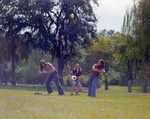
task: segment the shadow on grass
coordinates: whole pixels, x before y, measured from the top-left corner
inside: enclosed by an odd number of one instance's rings
[[[18,90],[33,91],[46,91],[47,92],[45,84],[43,85],[31,85],[27,84],[21,85],[23,84],[19,85],[21,84],[13,86],[10,84],[6,85],[0,85],[0,90],[6,89],[11,90]],[[71,87],[64,86],[62,87],[64,91],[65,92],[71,92]],[[57,88],[55,84],[53,84],[52,86],[51,84],[53,91],[57,91]],[[87,93],[87,89],[89,89],[87,87],[83,87],[82,93]],[[77,89],[77,87],[75,87],[74,91],[78,90]]]

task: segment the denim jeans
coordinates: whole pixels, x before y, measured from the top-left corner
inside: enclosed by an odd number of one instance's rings
[[[49,94],[53,92],[53,90],[50,83],[53,79],[54,77],[55,79],[55,83],[57,87],[59,95],[64,95],[65,94],[62,89],[61,85],[59,81],[59,80],[58,76],[59,78],[58,73],[59,72],[55,71],[49,75],[46,81],[46,88]]]
[[[96,87],[95,83],[98,81],[99,77],[99,75],[95,75],[91,74],[89,78],[88,83],[89,84],[88,87],[88,96],[90,96],[95,97],[96,95]]]
[[[80,83],[79,80],[71,80],[71,85],[73,81],[76,82],[76,86],[77,85]]]

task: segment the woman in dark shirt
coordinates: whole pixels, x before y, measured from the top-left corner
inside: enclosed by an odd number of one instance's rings
[[[78,89],[75,93],[76,95],[80,95],[79,94],[78,92],[82,91],[82,87],[80,81],[79,83],[79,79],[80,75],[82,79],[83,78],[81,68],[79,64],[76,64],[73,71],[70,71],[70,65],[68,65],[70,75],[71,74],[72,74],[78,78],[76,80],[72,80],[71,82],[72,84],[71,95],[73,95],[73,91],[76,84],[78,88]]]

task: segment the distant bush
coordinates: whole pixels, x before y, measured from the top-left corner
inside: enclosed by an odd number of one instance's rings
[[[127,86],[128,84],[128,79],[127,75],[122,75],[121,78],[121,85],[123,86]]]
[[[111,81],[107,84],[110,85],[119,85],[119,80],[115,79],[114,79],[110,80]]]
[[[5,83],[7,85],[8,82],[9,84],[11,76],[11,72],[7,71],[3,71],[3,77],[0,76],[0,79],[1,83]]]
[[[119,85],[120,76],[120,72],[117,72],[111,68],[109,68],[109,70],[105,75],[105,76],[108,80],[108,84],[111,85]]]
[[[88,87],[88,81],[89,77],[83,77],[85,78],[81,79],[80,80],[82,87]]]

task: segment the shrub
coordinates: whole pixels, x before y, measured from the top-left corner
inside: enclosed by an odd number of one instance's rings
[[[127,75],[122,75],[121,78],[121,85],[123,86],[127,86],[128,84],[128,79]]]
[[[107,84],[112,85],[119,85],[119,80],[115,79],[114,79],[110,80],[111,81]]]
[[[119,85],[120,76],[120,72],[117,72],[111,68],[109,68],[109,70],[105,75],[105,76],[108,80],[108,84],[111,85]]]

